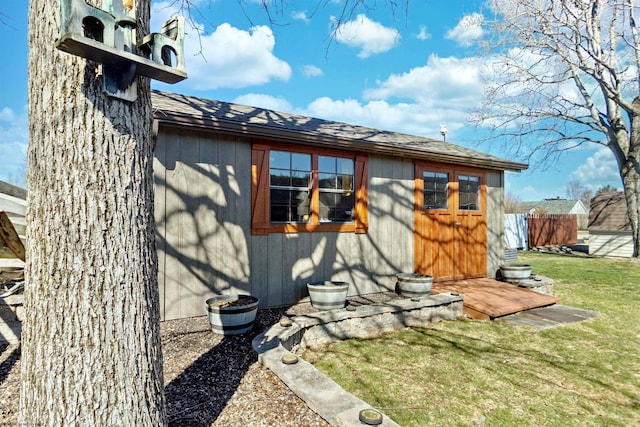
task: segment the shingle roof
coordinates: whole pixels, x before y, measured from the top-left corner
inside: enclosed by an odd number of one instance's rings
[[[588,229],[602,231],[631,231],[631,226],[628,215],[626,200],[623,192],[605,192],[597,195],[591,200],[591,204]]]
[[[574,207],[579,202],[578,200],[558,199],[546,199],[546,200],[527,202],[523,202],[520,204],[522,212],[528,213],[535,209],[541,210],[549,214],[569,214]]]
[[[387,131],[270,110],[154,90],[151,94],[155,120],[166,125],[195,127],[214,130],[226,133],[241,134],[304,144],[365,151],[411,158],[474,166],[490,169],[519,171],[527,168],[526,164],[515,162],[439,140],[423,137]]]

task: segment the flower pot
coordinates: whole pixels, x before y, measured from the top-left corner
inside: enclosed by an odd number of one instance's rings
[[[433,280],[433,276],[421,274],[409,273],[399,273],[401,274],[396,274],[398,291],[404,296],[409,298],[429,295],[432,287]]]
[[[530,278],[531,274],[531,265],[525,264],[505,264],[500,266],[500,270],[501,276],[504,280],[511,282],[516,281],[514,282],[525,280]]]
[[[210,298],[206,300],[209,321],[213,332],[222,335],[232,335],[241,334],[247,332],[251,329],[257,313],[259,299],[249,295],[224,295]]]
[[[317,309],[324,310],[339,309],[345,307],[349,284],[347,282],[323,281],[322,282],[308,283],[307,286],[312,306]]]

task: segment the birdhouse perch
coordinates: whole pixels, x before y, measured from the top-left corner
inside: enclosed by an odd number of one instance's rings
[[[163,26],[160,33],[151,33],[138,41],[136,37],[137,21],[135,11],[135,0],[103,0],[101,9],[88,4],[83,0],[61,0],[61,26],[56,48],[71,54],[102,63],[103,69],[104,89],[108,95],[129,101],[135,101],[137,96],[136,76],[141,75],[167,83],[176,83],[187,78],[184,58],[184,18],[180,16],[169,19]]]

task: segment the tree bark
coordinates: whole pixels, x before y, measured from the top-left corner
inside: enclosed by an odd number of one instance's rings
[[[619,168],[623,185],[627,207],[627,211],[632,229],[633,245],[633,257],[637,258],[640,257],[640,97],[635,97],[633,104],[635,114],[630,115],[630,135],[628,141],[624,146],[629,148],[625,153],[624,162],[619,162]]]
[[[152,156],[150,91],[148,80],[138,78],[138,101],[131,103],[107,97],[102,93],[101,65],[60,51],[54,48],[60,25],[60,0],[31,0],[29,14],[29,81],[28,220],[25,301],[25,317],[22,336],[22,380],[20,419],[26,425],[158,426],[166,424],[159,325],[159,305],[153,210]],[[149,26],[149,0],[138,0],[138,25]]]

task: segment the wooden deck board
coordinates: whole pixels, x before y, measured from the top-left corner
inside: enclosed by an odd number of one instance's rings
[[[495,318],[534,308],[551,305],[558,302],[559,298],[539,293],[510,284],[486,278],[434,283],[432,289],[433,293],[451,292],[464,294],[464,312],[472,318],[481,319]]]

